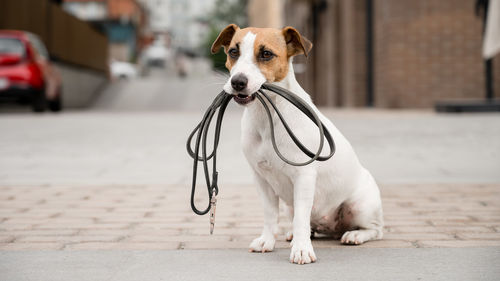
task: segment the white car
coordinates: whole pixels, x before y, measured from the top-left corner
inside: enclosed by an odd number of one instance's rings
[[[138,74],[137,70],[134,64],[133,64],[126,62],[116,61],[112,61],[110,67],[111,75],[113,79],[124,79],[126,80],[136,78]]]
[[[163,44],[156,42],[146,48],[144,54],[146,63],[151,66],[155,66],[164,67],[170,55],[170,52]]]

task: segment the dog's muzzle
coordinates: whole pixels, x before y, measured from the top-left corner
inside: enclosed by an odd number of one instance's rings
[[[241,105],[245,105],[251,102],[255,99],[255,94],[248,95],[242,94],[236,94],[238,95],[234,95],[233,98],[237,103]]]

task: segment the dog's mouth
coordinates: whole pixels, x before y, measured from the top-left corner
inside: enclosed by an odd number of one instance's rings
[[[255,94],[248,95],[240,94],[236,94],[238,95],[234,95],[233,98],[237,103],[241,105],[245,105],[251,102],[255,99]]]

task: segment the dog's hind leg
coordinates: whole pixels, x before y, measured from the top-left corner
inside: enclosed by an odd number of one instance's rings
[[[350,201],[349,206],[352,217],[351,225],[357,230],[351,230],[344,233],[341,238],[341,243],[344,244],[357,245],[362,244],[367,241],[381,239],[383,235],[383,214],[379,190],[372,176],[367,171],[367,179],[364,183],[366,185],[358,195]]]
[[[341,244],[355,245],[359,245],[371,240],[377,240],[382,238],[382,230],[383,226],[378,216],[381,216],[381,210],[373,214],[371,219],[367,219],[364,223],[357,223],[359,229],[355,230],[348,231],[344,233],[341,239]]]
[[[282,205],[284,205],[284,209],[286,217],[291,225],[293,221],[293,207],[286,204],[286,203]],[[286,241],[292,241],[293,237],[293,228],[290,228],[286,233],[285,237]]]

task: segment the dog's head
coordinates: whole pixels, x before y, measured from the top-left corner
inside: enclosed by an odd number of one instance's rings
[[[289,59],[293,56],[300,54],[307,55],[312,47],[312,43],[304,37],[293,27],[286,27],[282,29],[264,28],[248,28],[240,29],[236,24],[232,24],[223,29],[213,44],[211,49],[212,53],[217,53],[222,46],[227,55],[226,66],[230,73],[230,77],[224,86],[224,91],[235,96],[234,100],[240,104],[247,104],[255,98],[253,94],[259,90],[263,83],[268,82],[278,82],[285,78],[288,73],[289,63]]]

